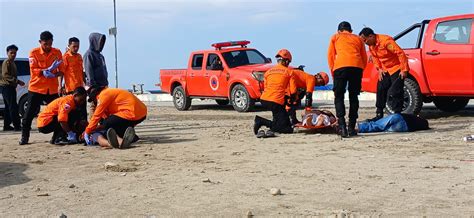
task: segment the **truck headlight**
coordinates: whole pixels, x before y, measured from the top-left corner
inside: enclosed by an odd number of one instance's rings
[[[258,72],[252,72],[252,75],[257,81],[262,82],[264,81],[264,72],[260,72],[256,71]]]

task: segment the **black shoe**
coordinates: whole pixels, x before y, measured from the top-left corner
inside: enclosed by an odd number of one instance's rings
[[[375,117],[371,118],[366,120],[366,122],[374,122],[382,118],[383,118],[383,113],[377,112]]]
[[[16,129],[11,126],[4,126],[3,129],[3,131],[13,131]]]
[[[29,138],[29,136],[22,136],[19,142],[19,145],[24,145],[28,144]]]
[[[60,145],[62,146],[67,145],[69,144],[69,140],[68,142],[67,137],[59,137],[55,140],[54,144],[56,145]]]
[[[348,135],[351,136],[357,136],[357,131],[355,130],[356,122],[357,121],[351,121],[349,122],[348,131]]]
[[[261,129],[262,124],[259,116],[256,116],[254,122],[253,131],[255,135],[257,135],[259,131],[260,127]]]
[[[274,137],[276,136],[274,132],[270,130],[267,130],[265,133],[265,137],[267,138]]]
[[[140,140],[139,135],[138,137],[135,133],[134,139],[133,137],[132,143],[134,143]]]
[[[21,127],[14,127],[14,131],[16,132],[20,132],[22,130]]]
[[[338,120],[339,135],[344,138],[350,137],[349,136],[345,120],[344,119],[344,118]]]

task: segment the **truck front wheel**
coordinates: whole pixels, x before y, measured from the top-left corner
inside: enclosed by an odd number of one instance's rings
[[[437,97],[433,99],[433,101],[436,107],[441,110],[447,112],[455,112],[464,109],[465,107],[468,103],[470,99],[469,98],[455,97]]]
[[[255,100],[251,98],[248,92],[244,86],[240,84],[236,84],[232,89],[231,92],[231,99],[232,105],[236,111],[241,112],[247,112],[252,109],[255,103]]]
[[[173,90],[172,94],[173,98],[173,102],[176,109],[180,111],[188,110],[190,108],[192,99],[187,96],[186,97],[186,93],[184,90],[182,86],[178,86],[174,89]]]
[[[421,111],[423,103],[423,97],[420,89],[419,86],[415,80],[411,78],[406,78],[404,82],[404,101],[403,106],[402,113],[411,114],[417,114]],[[393,112],[393,111],[389,104],[387,104],[387,109],[390,114],[394,113]]]

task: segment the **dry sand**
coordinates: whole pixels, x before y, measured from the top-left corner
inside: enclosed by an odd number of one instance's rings
[[[312,134],[300,133],[269,139],[256,139],[251,131],[254,114],[270,117],[270,112],[237,113],[229,107],[205,106],[194,107],[192,111],[180,112],[171,107],[152,106],[147,120],[136,128],[142,139],[134,148],[126,150],[107,150],[79,145],[55,146],[47,144],[50,136],[37,133],[36,129],[32,130],[31,145],[18,146],[19,133],[0,132],[0,217],[22,216],[58,216],[62,213],[70,217],[101,216],[111,217],[122,216],[202,216],[217,215],[247,216],[248,211],[257,216],[309,216],[313,215],[334,216],[425,215],[446,216],[474,216],[474,143],[462,142],[462,136],[474,132],[474,108],[452,115],[442,113],[434,109],[426,109],[423,114],[429,118],[432,130],[401,134],[371,134],[343,140],[332,134]],[[374,108],[362,108],[361,120],[372,116]],[[273,195],[269,192],[273,188],[281,189],[281,195]]]

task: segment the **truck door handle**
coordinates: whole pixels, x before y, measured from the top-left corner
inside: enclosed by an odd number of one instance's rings
[[[438,55],[441,53],[439,51],[435,50],[434,50],[430,52],[426,52],[426,54],[431,55]]]
[[[190,73],[190,76],[193,77],[194,75],[194,73]]]
[[[209,73],[207,73],[206,72],[205,77],[209,77]]]

